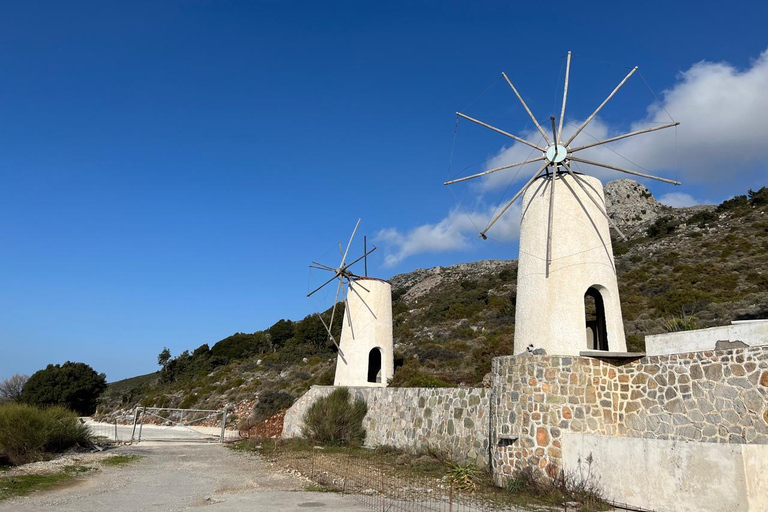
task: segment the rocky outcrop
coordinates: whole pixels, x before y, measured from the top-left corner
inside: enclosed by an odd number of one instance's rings
[[[657,201],[646,187],[636,181],[628,179],[623,179],[607,183],[604,187],[606,206],[609,216],[620,229],[632,228],[641,224],[652,223],[660,217],[671,212],[673,208],[663,205]]]

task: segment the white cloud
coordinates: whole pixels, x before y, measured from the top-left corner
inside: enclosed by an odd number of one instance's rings
[[[765,152],[764,141],[768,139],[768,124],[761,115],[768,110],[768,54],[767,49],[745,69],[739,69],[729,63],[701,61],[680,74],[675,85],[661,94],[661,99],[647,107],[648,116],[633,123],[628,132],[671,122],[668,113],[682,126],[641,135],[585,150],[576,155],[595,161],[689,183],[732,183],[736,171],[759,173],[768,178],[768,167],[759,164]],[[386,258],[386,264],[392,266],[412,255],[427,252],[440,252],[467,248],[469,235],[478,233],[467,217],[475,218],[477,226],[484,226],[491,214],[487,209],[480,208],[472,213],[454,209],[440,222],[417,227],[404,234],[393,228],[382,230],[378,238],[391,249]],[[507,187],[511,183],[523,184],[544,162],[539,162],[498,172],[470,183],[481,204],[485,193]],[[515,143],[501,148],[498,154],[487,162],[486,170],[538,157],[542,154],[523,144]],[[610,126],[597,116],[570,146],[575,147],[622,134],[626,131]],[[488,234],[493,237],[508,240],[517,239],[519,231],[519,206],[513,211],[507,212]],[[573,163],[575,167],[603,180],[634,177],[622,173],[582,164]],[[662,203],[677,207],[700,203],[687,193],[668,192],[660,197]],[[568,118],[566,113],[565,135],[567,139],[583,121]],[[518,135],[535,144],[542,145],[541,135],[536,130]],[[621,92],[611,101],[620,101]]]
[[[418,254],[430,252],[443,252],[468,248],[470,239],[478,236],[480,231],[486,226],[496,211],[494,206],[476,211],[469,211],[458,208],[453,209],[439,223],[422,225],[403,233],[394,228],[383,229],[376,234],[376,241],[382,244],[386,252],[384,266],[392,267],[408,257]],[[492,237],[503,242],[517,239],[519,235],[520,211],[519,203],[515,203],[494,225]]]
[[[689,194],[672,192],[673,193],[666,193],[658,198],[659,202],[668,206],[677,208],[697,205],[702,204]]]

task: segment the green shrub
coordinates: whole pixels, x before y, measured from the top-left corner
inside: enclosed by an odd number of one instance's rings
[[[333,446],[358,446],[364,442],[366,434],[362,424],[367,411],[367,406],[364,400],[359,398],[352,401],[348,389],[342,387],[335,390],[330,394],[315,401],[310,407],[304,417],[304,424],[303,435],[313,441]]]
[[[0,453],[12,464],[17,465],[44,457],[46,453],[53,453],[65,450],[77,443],[83,444],[88,442],[89,432],[88,427],[81,423],[76,414],[60,406],[41,408],[26,404],[8,402],[0,405]]]
[[[654,238],[663,236],[673,233],[679,224],[670,216],[665,216],[657,219],[647,230],[647,237]]]
[[[719,205],[716,209],[717,212],[722,212],[730,210],[744,207],[748,205],[747,197],[744,195],[738,195],[734,197],[725,201]]]
[[[702,211],[694,214],[687,219],[686,223],[691,226],[696,225],[703,228],[707,225],[717,221],[720,217],[714,212],[710,211]]]

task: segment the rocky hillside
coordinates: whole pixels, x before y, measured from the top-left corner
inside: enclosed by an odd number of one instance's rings
[[[676,209],[659,204],[645,187],[631,180],[622,180],[605,185],[609,215],[630,239],[613,241],[629,349],[643,351],[645,334],[725,324],[734,319],[768,318],[768,188],[731,199],[720,205]],[[512,353],[517,261],[485,261],[419,270],[392,277],[396,370],[393,386],[480,385],[493,357]],[[261,416],[274,411],[313,385],[332,383],[335,355],[316,316],[297,321],[281,320],[268,330],[251,334],[241,333],[169,359],[158,374],[111,385],[101,410],[111,411],[136,404],[209,408],[245,403],[240,410],[250,409],[255,397],[269,397],[261,402]]]

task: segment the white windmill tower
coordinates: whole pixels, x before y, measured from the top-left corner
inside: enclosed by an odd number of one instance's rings
[[[522,197],[522,204],[515,326],[514,354],[521,353],[532,347],[545,349],[548,354],[577,355],[592,351],[627,352],[616,274],[609,230],[611,225],[623,238],[621,231],[613,224],[606,211],[602,183],[596,178],[575,172],[570,167],[576,162],[678,185],[680,182],[578,157],[580,151],[630,137],[680,125],[676,122],[635,131],[581,146],[570,147],[574,140],[636,71],[635,66],[587,119],[566,140],[563,135],[563,124],[568,92],[571,52],[568,52],[562,106],[557,127],[555,116],[550,116],[551,132],[544,130],[506,74],[502,74],[547,144],[541,146],[458,112],[457,116],[478,124],[541,152],[541,156],[446,182],[448,185],[534,162],[543,162],[521,189],[490,221],[480,234],[484,240],[488,231],[518,198]],[[588,321],[585,303],[589,304],[592,314]]]
[[[312,262],[311,268],[332,272],[334,276],[306,296],[309,297],[334,281],[338,282],[330,319],[328,323],[318,314],[326,329],[329,337],[337,347],[338,353],[334,386],[362,386],[385,387],[394,374],[391,284],[384,280],[368,277],[367,272],[367,256],[377,248],[375,247],[368,252],[365,241],[363,255],[350,263],[346,262],[353,239],[360,223],[359,218],[344,252],[339,242],[341,261],[338,267],[334,268],[317,262]],[[331,331],[340,294],[345,304],[345,312],[342,324],[342,331],[338,343]],[[350,268],[361,260],[365,260],[365,275],[361,276],[353,273]]]

